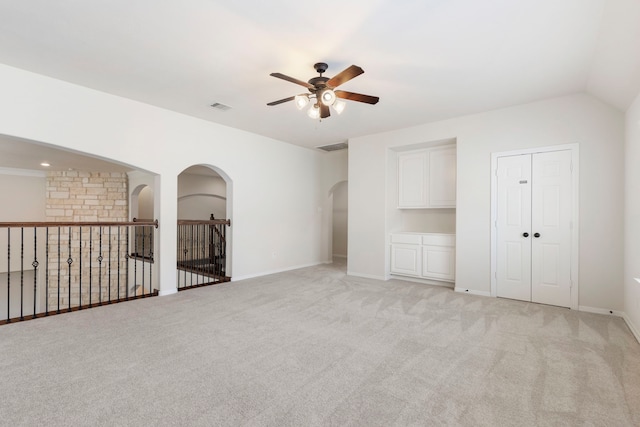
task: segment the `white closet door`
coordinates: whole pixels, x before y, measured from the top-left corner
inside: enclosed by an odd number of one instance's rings
[[[567,150],[533,154],[532,197],[532,256],[531,260],[532,270],[532,301],[541,303],[567,307],[571,307],[571,225],[572,213],[571,152]]]
[[[527,301],[531,301],[531,174],[531,155],[520,155],[498,158],[497,183],[498,192],[497,221],[497,296]]]

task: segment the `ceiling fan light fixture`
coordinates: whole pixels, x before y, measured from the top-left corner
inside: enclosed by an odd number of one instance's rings
[[[334,91],[331,89],[326,89],[322,91],[321,96],[321,100],[324,105],[329,106],[333,105],[336,100],[336,96]]]
[[[344,101],[337,99],[336,99],[332,106],[336,113],[341,114],[344,110],[346,106],[346,104]]]
[[[304,94],[300,95],[298,95],[294,97],[294,101],[296,106],[298,110],[302,110],[309,103],[309,99],[308,95]]]
[[[312,119],[316,120],[320,118],[320,110],[317,104],[315,104],[311,106],[307,112],[307,115]]]

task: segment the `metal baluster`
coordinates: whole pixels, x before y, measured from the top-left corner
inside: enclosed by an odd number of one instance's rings
[[[121,252],[121,235],[120,231],[121,227],[119,226],[118,225],[117,242],[117,248],[118,246],[117,255],[118,253],[117,260],[117,295],[119,301],[120,299],[120,289],[121,285],[120,278],[120,274]]]
[[[190,228],[191,248],[191,257],[192,265],[190,277],[190,286],[193,286],[193,271],[195,267],[195,260],[197,253],[194,249],[194,226],[192,223]]]
[[[138,226],[135,226],[134,231],[134,238],[136,241],[136,251],[134,255],[135,255],[133,259],[134,271],[133,287],[134,291],[134,297],[137,297],[137,269],[138,257],[137,246]]]
[[[10,289],[11,267],[10,260],[11,248],[10,227],[7,227],[7,243],[8,241],[7,250],[7,258],[8,262],[7,267],[7,322],[10,322]]]
[[[145,296],[145,283],[144,279],[145,265],[144,258],[146,254],[145,251],[145,232],[146,226],[143,226],[142,229],[142,259],[141,257],[142,263],[141,265],[142,269],[142,274],[141,272],[142,278],[142,295]]]
[[[126,273],[125,274],[125,284],[126,282],[125,291],[125,295],[128,300],[129,296],[129,246],[130,226],[127,226],[126,229],[127,254],[126,252],[125,257],[126,262],[125,269]]]
[[[20,321],[24,320],[24,315],[23,311],[24,307],[24,227],[21,227],[21,233],[20,256]]]
[[[155,231],[153,225],[150,229],[150,238],[149,259],[150,257],[149,273],[150,293],[154,292],[153,291],[153,287],[152,274],[154,261],[153,258],[153,240],[154,242],[153,236]]]
[[[99,228],[99,254],[98,258],[99,266],[99,303],[102,304],[102,289],[101,285],[102,281],[102,263],[103,259],[102,250],[102,239],[103,229],[101,225]]]
[[[77,309],[81,310],[82,308],[82,227],[79,227],[79,308]]]
[[[37,292],[37,280],[38,272],[37,267],[38,269],[39,264],[37,260],[37,227],[34,227],[34,261],[31,263],[34,268],[34,302],[33,317],[36,318],[37,316],[36,310]]]
[[[58,251],[57,255],[58,255],[57,261],[58,265],[58,270],[57,268],[58,274],[57,283],[58,287],[57,291],[58,295],[57,310],[57,314],[60,314],[60,282],[61,278],[60,274],[61,270],[61,258],[60,237],[61,235],[60,231],[61,227],[58,227],[58,238],[57,247]]]
[[[46,236],[45,259],[45,296],[46,294],[45,301],[45,316],[49,315],[48,305],[49,299],[49,267],[50,269],[49,262],[49,227],[46,227]]]
[[[109,240],[108,251],[108,302],[111,303],[111,271],[112,267],[111,262],[112,240],[112,236],[111,234],[112,230],[112,226],[109,226],[109,230],[108,234]]]
[[[71,309],[71,279],[72,275],[71,266],[73,262],[71,255],[71,247],[72,233],[72,229],[73,228],[69,227],[68,232],[69,232],[68,237],[68,250],[69,252],[67,261],[68,265],[68,310],[70,313]]]
[[[93,264],[92,251],[92,238],[93,230],[92,226],[90,226],[89,231],[89,258],[90,262],[89,267],[89,307],[91,307],[92,301],[92,268]]]

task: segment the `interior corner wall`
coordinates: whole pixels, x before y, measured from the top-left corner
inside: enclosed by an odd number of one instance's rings
[[[626,129],[625,142],[625,212],[624,229],[625,233],[624,252],[624,311],[626,320],[636,337],[640,340],[640,284],[634,278],[640,278],[640,169],[638,165],[640,161],[640,93],[626,113],[625,127]]]
[[[177,175],[190,166],[202,164],[214,165],[230,177],[233,183],[232,251],[230,255],[234,280],[324,262],[325,256],[322,250],[323,222],[323,204],[332,185],[328,180],[333,172],[325,172],[323,168],[332,166],[323,153],[210,122],[0,64],[0,133],[81,152],[130,165],[155,175],[154,199],[156,215],[160,225],[157,234],[161,250],[156,254],[160,270],[160,295],[176,292]]]
[[[623,177],[624,119],[622,113],[586,94],[581,93],[399,130],[357,138],[350,140],[349,167],[349,188],[358,190],[349,192],[349,237],[348,270],[350,274],[368,277],[385,278],[388,274],[388,243],[389,223],[385,209],[386,194],[385,189],[388,152],[395,147],[453,138],[457,140],[456,275],[456,287],[488,294],[490,290],[490,180],[491,153],[572,143],[580,144],[580,208],[579,305],[585,307],[621,311],[623,307],[622,261],[623,257]]]
[[[45,173],[36,173],[22,174],[8,170],[6,171],[0,171],[0,196],[3,201],[0,211],[0,222],[28,222],[30,221],[41,222],[46,220],[45,209],[46,179]]]

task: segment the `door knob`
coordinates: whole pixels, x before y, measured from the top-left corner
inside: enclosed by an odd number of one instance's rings
[[[529,233],[525,232],[524,234],[523,232],[523,237],[529,237]]]
[[[537,238],[541,237],[540,236],[540,233],[534,233],[534,237]]]

